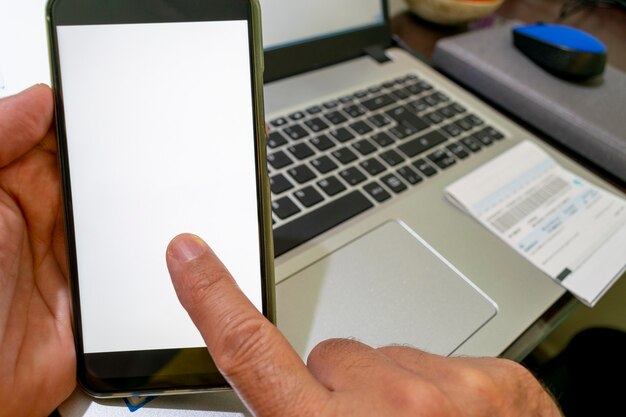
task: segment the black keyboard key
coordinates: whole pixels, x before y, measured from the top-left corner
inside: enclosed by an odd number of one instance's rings
[[[362,156],[368,155],[376,151],[378,149],[373,145],[368,141],[369,140],[363,139],[353,144],[352,143],[353,148],[357,150]]]
[[[309,133],[301,126],[296,124],[291,126],[284,129],[284,133],[293,140],[298,140],[303,138],[309,135]]]
[[[373,198],[380,203],[390,198],[391,196],[383,187],[376,182],[373,182],[368,184],[363,187],[366,192]]]
[[[490,133],[486,130],[481,130],[481,131],[474,133],[472,136],[479,141],[482,145],[487,146],[491,145],[494,141],[489,134]]]
[[[407,186],[403,183],[393,174],[384,175],[381,179],[386,186],[396,193],[399,193],[407,189]]]
[[[419,137],[401,145],[400,145],[399,149],[408,156],[412,157],[444,142],[448,139],[438,131],[434,131]]]
[[[386,171],[386,167],[380,162],[376,159],[375,158],[371,158],[369,159],[364,161],[360,163],[360,166],[367,172],[372,176],[375,176],[382,172]]]
[[[429,126],[428,122],[415,115],[410,109],[404,106],[400,106],[386,112],[387,115],[396,121],[400,125],[406,127],[411,127],[418,131],[425,129]]]
[[[391,166],[394,166],[399,164],[403,162],[405,158],[403,157],[398,153],[394,150],[393,149],[385,152],[383,152],[379,155],[385,162]]]
[[[428,177],[430,177],[436,174],[437,170],[430,165],[423,159],[419,159],[415,161],[414,160],[413,164],[422,174]]]
[[[431,153],[427,156],[428,158],[429,159],[434,162],[445,158],[449,156],[444,150],[439,149]]]
[[[321,111],[322,113],[322,108],[319,106],[312,106],[305,111],[311,115],[315,115],[320,113]]]
[[[417,83],[421,90],[424,91],[428,91],[433,89],[432,85],[431,85],[425,81],[422,80]]]
[[[358,98],[365,98],[368,94],[368,92],[364,90],[361,90],[354,93],[354,96]]]
[[[332,155],[343,164],[347,164],[357,159],[357,158],[356,154],[349,149],[345,147],[336,150],[332,152]]]
[[[393,104],[396,100],[389,95],[385,94],[379,96],[362,101],[361,104],[369,110],[374,111]]]
[[[404,90],[408,93],[412,95],[417,95],[421,94],[424,90],[422,89],[418,83],[414,83],[406,86]]]
[[[482,148],[479,141],[478,141],[472,137],[466,137],[461,140],[462,143],[469,149],[473,152],[477,152],[481,150]]]
[[[293,162],[283,151],[279,151],[272,154],[268,154],[267,158],[268,162],[272,167],[276,169],[280,169],[293,163]]]
[[[354,97],[352,96],[344,96],[339,99],[339,101],[340,103],[345,104],[352,102],[354,99]]]
[[[385,82],[382,84],[384,88],[391,88],[396,84],[392,81],[387,81],[389,82]]]
[[[468,131],[474,128],[474,125],[466,118],[462,118],[464,119],[457,120],[455,124],[465,131]]]
[[[344,170],[339,173],[342,178],[349,184],[354,186],[366,180],[366,176],[356,167],[351,167]]]
[[[376,114],[372,116],[367,119],[375,126],[379,128],[383,127],[391,123],[390,120],[381,114]]]
[[[324,200],[321,194],[317,191],[311,186],[309,186],[294,193],[294,196],[299,200],[301,204],[307,208],[319,203]]]
[[[281,219],[285,219],[294,215],[301,211],[293,202],[289,197],[284,197],[279,199],[272,202],[272,209],[276,216]]]
[[[455,110],[457,114],[460,114],[466,112],[466,108],[462,105],[458,103],[454,103],[451,105],[454,110]]]
[[[489,136],[493,139],[498,140],[500,140],[504,138],[504,135],[493,127],[490,126],[482,130],[485,131],[486,131]]]
[[[398,174],[402,176],[407,182],[413,185],[414,185],[422,181],[422,177],[418,174],[412,169],[407,166],[406,166],[397,170]]]
[[[437,92],[432,95],[435,96],[440,103],[446,102],[450,100],[450,98],[445,94],[441,92]]]
[[[408,105],[414,112],[419,113],[429,108],[428,104],[422,99],[421,99],[410,102]]]
[[[281,173],[270,178],[270,186],[272,193],[276,194],[280,194],[292,188],[293,188],[293,184],[284,176]]]
[[[323,104],[323,106],[327,109],[333,109],[337,107],[339,103],[335,100],[331,100]]]
[[[451,166],[456,163],[456,160],[453,158],[448,156],[448,157],[445,158],[437,161],[435,162],[441,169],[445,169]]]
[[[326,119],[328,119],[332,124],[337,125],[343,123],[347,121],[347,118],[339,111],[331,111],[333,112],[329,112],[324,115]]]
[[[439,112],[443,117],[448,118],[454,117],[457,113],[456,112],[453,108],[452,106],[447,106],[442,108],[441,109],[440,107]]]
[[[375,94],[379,93],[382,89],[382,87],[380,86],[373,86],[369,88],[368,87],[368,92],[372,94]]]
[[[349,125],[356,132],[360,135],[364,135],[372,131],[373,131],[373,129],[370,125],[363,121],[358,121]]]
[[[322,174],[324,174],[338,168],[337,164],[334,163],[329,157],[325,156],[320,157],[312,160],[311,164],[316,170]]]
[[[294,113],[289,116],[290,119],[295,121],[303,119],[306,117],[304,113],[300,111]]]
[[[271,148],[275,148],[279,146],[283,145],[287,143],[287,140],[278,132],[271,132],[268,137],[268,146]]]
[[[394,96],[399,99],[406,99],[410,97],[410,94],[405,91],[402,89],[399,89],[392,91],[393,96]]]
[[[452,165],[456,163],[456,160],[452,157],[446,152],[442,150],[438,150],[427,156],[433,162],[441,169],[445,169]]]
[[[288,147],[289,152],[295,157],[300,160],[302,160],[314,155],[314,151],[305,143],[299,143]]]
[[[440,123],[445,119],[444,116],[437,111],[434,111],[425,115],[424,114],[424,118],[430,122],[432,124],[436,124]]]
[[[274,229],[274,248],[275,256],[279,256],[292,249],[374,206],[360,191],[354,191],[350,193],[288,223]]]
[[[424,102],[430,106],[435,106],[440,103],[436,95],[432,94],[434,95],[430,95],[423,98]]]
[[[344,113],[345,112],[353,118],[356,118],[365,114],[365,110],[363,110],[360,106],[356,105],[351,105],[343,108]]]
[[[336,177],[332,176],[319,181],[317,184],[328,196],[333,196],[345,190],[346,190],[346,186],[339,181]]]
[[[481,118],[473,114],[471,114],[462,119],[468,121],[472,126],[476,127],[484,125],[485,123]]]
[[[281,127],[287,124],[287,119],[281,117],[271,121],[270,124],[275,127]]]
[[[336,146],[334,142],[325,135],[321,135],[321,136],[311,139],[310,143],[315,146],[318,150],[323,151],[331,148],[335,146]]]
[[[457,158],[462,159],[466,159],[469,155],[468,151],[466,151],[464,147],[457,142],[446,146],[447,149],[454,154]]]
[[[306,121],[305,124],[309,129],[316,133],[328,128],[330,126],[320,119],[320,118],[316,117]]]
[[[311,169],[304,165],[301,165],[288,170],[289,175],[300,184],[305,183],[317,177],[316,175]]]
[[[378,133],[371,136],[371,139],[375,141],[379,146],[384,147],[388,146],[394,143],[395,141],[388,134],[381,132],[382,133]]]
[[[345,128],[338,128],[340,129],[332,130],[328,133],[341,143],[346,142],[352,139],[354,139],[355,136],[349,131]]]
[[[454,137],[458,136],[463,133],[463,131],[461,127],[460,127],[455,123],[450,123],[442,128],[449,136]]]
[[[392,135],[398,139],[404,139],[418,132],[412,127],[394,126],[396,127],[391,128],[389,131]]]

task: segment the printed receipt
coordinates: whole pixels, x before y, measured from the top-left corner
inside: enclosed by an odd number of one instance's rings
[[[589,306],[593,306],[610,287],[626,270],[626,201],[585,181],[561,167],[535,144],[525,141],[446,188],[446,196],[456,205],[469,213],[523,256]]]

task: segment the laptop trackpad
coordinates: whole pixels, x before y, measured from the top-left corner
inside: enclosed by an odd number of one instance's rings
[[[465,278],[460,275],[402,222],[389,221],[293,275],[277,285],[277,311],[278,325],[303,359],[322,340],[337,337],[352,337],[376,347],[391,344],[408,344],[434,353],[449,355],[497,313],[496,306]]]

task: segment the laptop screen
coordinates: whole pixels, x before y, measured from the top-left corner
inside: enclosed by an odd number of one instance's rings
[[[326,38],[382,24],[384,22],[383,3],[379,0],[260,0],[262,9],[264,46],[267,51],[314,40]]]

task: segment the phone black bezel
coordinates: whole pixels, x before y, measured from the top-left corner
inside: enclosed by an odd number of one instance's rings
[[[70,170],[67,146],[59,53],[55,27],[61,25],[88,25],[242,20],[248,21],[248,33],[250,49],[250,70],[254,121],[257,182],[257,198],[260,203],[258,212],[259,226],[259,246],[261,262],[263,309],[264,315],[274,322],[273,283],[273,245],[271,239],[271,222],[269,215],[269,196],[265,158],[265,133],[263,127],[262,88],[259,84],[263,74],[258,52],[262,49],[260,35],[260,18],[257,3],[253,0],[178,0],[174,2],[166,0],[107,0],[50,0],[47,7],[48,33],[53,86],[55,91],[55,110],[59,156],[64,202],[72,295],[74,330],[77,353],[77,370],[79,382],[89,394],[99,397],[121,396],[138,394],[142,395],[226,389],[228,385],[213,363],[206,348],[177,349],[85,354],[83,347],[75,234],[74,229]],[[164,372],[164,365],[173,363],[184,364]]]

